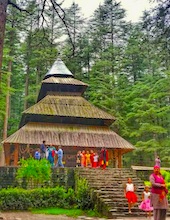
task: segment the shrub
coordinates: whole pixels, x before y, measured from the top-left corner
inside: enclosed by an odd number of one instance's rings
[[[165,180],[166,185],[169,192],[170,192],[170,172],[169,171],[161,170],[161,174],[162,174]],[[168,200],[170,200],[170,195],[168,192]]]
[[[91,199],[90,194],[90,190],[86,179],[77,179],[76,182],[76,195],[78,207],[79,208],[83,210],[92,209],[94,208],[94,206]]]
[[[73,205],[73,192],[71,188],[67,191],[62,187],[57,187],[55,188],[46,188],[48,189],[42,188],[29,190],[21,189],[13,188],[15,189],[4,189],[0,191],[0,210],[27,210],[31,208],[38,208],[57,207],[61,207],[59,208],[65,207],[69,207]],[[70,199],[69,195],[72,195],[71,199]]]
[[[65,198],[69,205],[74,205],[76,203],[76,199],[75,192],[72,188],[69,188],[66,194],[66,197]]]
[[[48,160],[44,159],[40,160],[36,160],[32,158],[30,158],[26,160],[22,159],[20,161],[20,165],[21,165],[18,169],[16,175],[16,179],[21,183],[22,187],[25,180],[25,188],[29,188],[28,187],[32,188],[41,187],[43,186],[51,180],[51,166]]]
[[[0,192],[0,210],[27,210],[30,206],[31,208],[31,202],[29,196],[28,191],[27,191],[23,189],[16,189],[18,188],[12,189],[12,188],[10,189],[2,189]]]
[[[144,181],[144,185],[147,186],[151,187],[151,185],[150,181]]]

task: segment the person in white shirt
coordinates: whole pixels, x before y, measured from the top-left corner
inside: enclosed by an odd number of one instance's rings
[[[153,211],[153,207],[151,205],[150,198],[150,194],[151,194],[149,190],[149,186],[145,186],[145,188],[142,194],[142,201],[140,205],[139,204],[139,209],[140,209],[146,212],[147,213],[147,217],[151,217],[151,211]]]
[[[135,204],[137,201],[137,195],[135,193],[136,188],[134,184],[132,183],[132,179],[130,178],[128,178],[126,185],[125,183],[124,191],[124,195],[126,199],[127,197],[128,207],[129,213],[132,213],[131,209]]]

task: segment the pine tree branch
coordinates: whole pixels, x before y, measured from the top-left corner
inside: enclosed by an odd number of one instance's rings
[[[61,6],[61,4],[56,3],[56,2],[55,0],[51,0],[51,4],[52,2],[53,7],[59,18],[60,18],[64,25],[66,29],[66,31],[68,35],[70,42],[72,46],[72,55],[74,55],[75,50],[75,46],[72,39],[69,29],[69,28],[66,22],[65,17],[65,12]],[[62,13],[62,15],[59,13],[57,7],[59,8]]]
[[[25,9],[20,8],[18,5],[12,2],[10,1],[12,0],[8,0],[8,5],[12,5],[13,7],[17,9],[21,12],[26,12],[30,14],[30,12]]]

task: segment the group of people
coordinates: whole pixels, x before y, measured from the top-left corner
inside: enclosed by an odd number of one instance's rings
[[[146,211],[148,217],[151,217],[151,213],[153,210],[153,214],[154,220],[165,220],[166,218],[166,213],[168,208],[168,204],[167,195],[168,191],[163,177],[160,172],[160,161],[159,157],[156,158],[159,160],[155,160],[156,163],[154,167],[153,172],[150,176],[149,178],[151,185],[151,190],[149,190],[150,186],[145,186],[145,188],[142,194],[142,201],[140,205],[139,204],[139,209]],[[127,198],[128,204],[129,213],[133,212],[131,211],[132,207],[136,204],[138,200],[137,196],[135,192],[136,189],[134,184],[133,183],[131,178],[128,178],[128,180],[126,184],[125,183],[124,192],[125,198]]]
[[[48,145],[50,146],[46,145],[46,141],[44,140],[42,144],[41,143],[40,148],[35,151],[34,158],[38,160],[46,158],[50,163],[52,167],[56,166],[57,167],[64,167],[63,162],[63,151],[60,145],[57,150],[52,144]],[[57,161],[55,164],[55,159],[57,156]]]
[[[102,167],[104,170],[108,165],[108,150],[104,147],[103,147],[100,152],[98,155],[98,153],[93,151],[93,150],[88,151],[82,150],[84,151],[78,151],[76,157],[76,167],[94,167],[92,168]],[[63,160],[63,151],[60,145],[57,150],[52,144],[48,145],[46,145],[46,141],[44,140],[38,149],[35,150],[34,157],[37,161],[38,160],[46,158],[50,163],[52,167],[64,167]],[[56,161],[57,158],[57,163]]]
[[[100,154],[97,153],[92,150],[88,151],[82,150],[84,151],[78,151],[76,158],[76,167],[90,167],[94,168],[101,167],[103,169],[105,169],[108,165],[108,152],[106,148],[104,147],[103,147],[100,152]]]

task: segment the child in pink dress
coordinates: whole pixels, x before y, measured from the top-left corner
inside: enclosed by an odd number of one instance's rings
[[[142,201],[140,205],[139,204],[139,209],[143,210],[143,211],[147,212],[147,216],[150,217],[151,217],[151,211],[153,211],[153,207],[151,207],[150,202],[150,194],[149,187],[147,186],[145,186],[145,188],[142,194]]]

